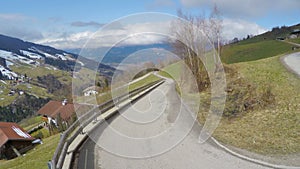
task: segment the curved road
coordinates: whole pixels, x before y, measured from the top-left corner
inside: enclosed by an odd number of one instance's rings
[[[173,81],[167,80],[163,84],[136,102],[131,106],[125,109],[117,115],[111,118],[108,122],[109,125],[101,125],[93,131],[92,140],[88,139],[86,143],[81,147],[79,155],[78,168],[83,169],[203,169],[259,169],[268,168],[263,166],[246,161],[231,155],[220,149],[210,141],[203,144],[198,143],[198,139],[201,128],[195,124],[190,132],[185,133],[190,126],[192,117],[185,106],[181,106],[180,99],[176,93]],[[154,139],[146,144],[141,143],[137,140],[128,141],[125,137],[120,138],[113,133],[111,129],[129,137],[142,138],[154,136],[171,129],[166,135],[156,142]],[[172,149],[163,152],[153,157],[139,159],[135,158],[122,157],[127,155],[132,157],[136,157],[141,154],[146,156],[157,153],[157,150],[170,146],[176,139],[180,140],[181,136],[187,134],[182,141],[178,142]],[[184,120],[179,122],[175,119],[180,116]],[[182,109],[182,114],[178,111]]]
[[[298,53],[293,53],[288,55],[283,58],[283,61],[286,66],[289,66],[287,67],[300,77],[300,52],[296,52]]]

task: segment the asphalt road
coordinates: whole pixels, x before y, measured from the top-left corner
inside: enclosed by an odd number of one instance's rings
[[[80,150],[78,168],[83,169],[203,169],[262,169],[266,167],[246,161],[227,153],[216,146],[210,140],[202,144],[198,143],[198,139],[201,128],[198,124],[193,125],[193,121],[194,117],[190,113],[188,108],[181,104],[181,102],[175,91],[174,84],[171,80],[167,80],[166,82],[132,105],[128,107],[112,118],[106,123],[98,127]]]
[[[300,77],[300,52],[296,53],[293,53],[288,55],[284,57],[283,62],[284,60],[285,66],[286,64],[289,68],[290,69]]]
[[[87,139],[83,146],[79,151],[80,151],[78,159],[79,159],[77,164],[76,164],[78,169],[94,169],[98,168],[97,165],[97,160],[98,158],[96,152],[97,154],[97,147],[94,141],[90,139]]]

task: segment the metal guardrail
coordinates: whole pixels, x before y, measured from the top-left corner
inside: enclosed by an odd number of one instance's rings
[[[77,136],[79,134],[83,132],[83,128],[89,124],[91,122],[98,116],[103,112],[105,112],[115,106],[115,104],[114,100],[116,100],[117,104],[122,102],[128,98],[132,97],[149,88],[163,81],[162,79],[157,81],[156,81],[141,87],[133,90],[129,92],[129,94],[126,93],[99,105],[95,107],[83,115],[78,118],[66,131],[61,134],[60,140],[52,158],[52,160],[48,162],[48,168],[51,169],[60,169],[62,168],[65,157],[68,152],[67,151],[69,146]]]

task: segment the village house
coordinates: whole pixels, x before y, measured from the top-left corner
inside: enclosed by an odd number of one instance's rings
[[[37,114],[42,115],[48,119],[48,123],[49,125],[52,121],[57,127],[57,117],[60,116],[62,120],[68,124],[69,121],[72,120],[72,115],[74,115],[75,111],[74,104],[66,102],[68,101],[66,100],[62,101],[50,101],[40,109],[38,110]]]
[[[36,140],[23,129],[18,125],[16,123],[4,122],[0,122],[0,159],[11,159],[21,155],[25,153],[29,150],[33,148],[33,141]]]
[[[101,89],[101,87],[96,86],[92,86],[90,87],[89,87],[84,90],[83,91],[83,95],[85,96],[89,96],[98,94],[98,90],[99,92]]]
[[[294,29],[290,34],[290,38],[293,39],[299,37],[300,37],[300,29]]]

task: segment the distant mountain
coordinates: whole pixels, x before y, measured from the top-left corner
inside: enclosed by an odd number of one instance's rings
[[[64,60],[64,57],[60,56],[61,55],[68,55],[72,58],[77,58],[77,55],[63,51],[63,50],[56,49],[52,47],[43,45],[36,44],[31,42],[27,42],[20,39],[15,38],[3,35],[0,34],[0,49],[3,50],[8,51],[27,57],[28,55],[23,53],[21,50],[26,51],[32,52],[45,57],[53,57],[53,55],[56,58],[62,57],[60,58]]]
[[[104,56],[104,58],[102,58],[101,63],[111,64],[114,63],[121,63],[126,58],[128,58],[128,56],[132,56],[136,57],[133,59],[129,58],[131,59],[124,61],[128,63],[133,63],[137,62],[139,63],[143,61],[149,61],[156,62],[159,57],[163,59],[162,56],[158,56],[156,54],[156,49],[164,49],[170,51],[171,51],[171,47],[170,45],[165,43],[166,44],[159,44],[139,45],[117,46],[111,48],[107,47],[102,47],[95,49],[88,49],[88,52],[84,53],[80,53],[82,49],[67,49],[69,52],[83,55],[83,56],[93,60],[100,61],[99,55],[100,56]],[[148,49],[150,50],[138,56],[134,56],[137,52],[145,50]]]
[[[40,66],[45,64],[50,65],[59,69],[67,71],[73,71],[76,63],[76,59],[78,58],[78,54],[73,54],[73,53],[58,49],[48,46],[36,44],[31,42],[27,42],[20,39],[15,38],[3,35],[0,34],[0,73],[5,76],[9,78],[13,78],[18,75],[10,71],[9,67],[10,65],[19,64],[25,64],[35,66]],[[107,76],[111,76],[115,69],[107,65],[102,64],[96,65],[92,60],[85,58],[81,57],[79,62],[82,66],[90,68],[91,67],[93,68],[98,67],[98,70]]]

